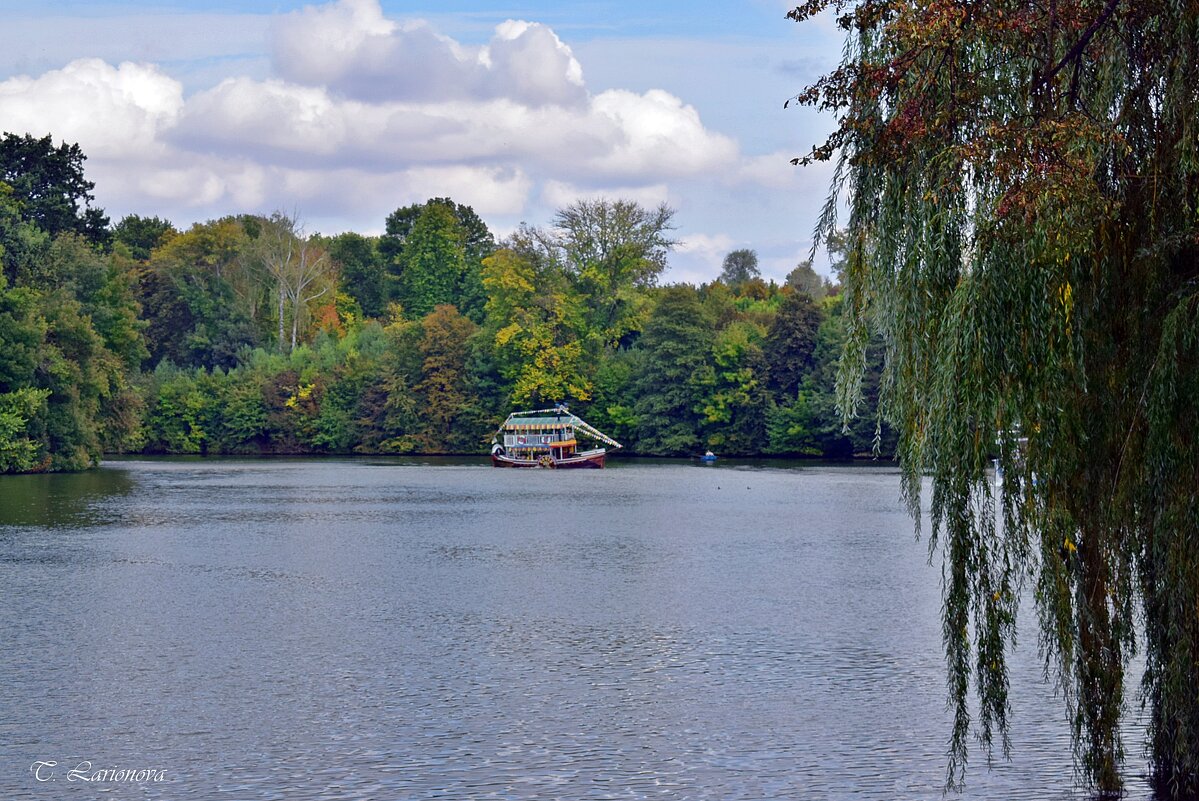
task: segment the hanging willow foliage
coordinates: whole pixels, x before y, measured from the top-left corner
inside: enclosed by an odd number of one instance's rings
[[[931,550],[944,556],[944,638],[954,719],[948,780],[960,782],[972,729],[989,756],[996,736],[1006,754],[1009,711],[1006,654],[1015,641],[1017,607],[1024,587],[1034,591],[1047,672],[1057,680],[1074,723],[1075,763],[1097,790],[1117,791],[1124,752],[1119,732],[1125,671],[1138,642],[1137,615],[1143,611],[1150,754],[1155,778],[1172,795],[1199,792],[1199,2],[1195,0],[860,0],[811,0],[788,14],[798,22],[823,12],[835,14],[848,37],[842,65],[793,100],[836,113],[839,125],[830,139],[796,162],[835,161],[835,182],[817,236],[828,235],[843,204],[851,244],[846,291],[851,323],[839,389],[843,412],[856,409],[867,338],[876,326],[888,345],[881,411],[899,432],[905,496],[918,521],[922,478],[931,479]],[[1006,477],[1000,492],[987,477],[994,456]],[[972,684],[978,720],[970,719]]]

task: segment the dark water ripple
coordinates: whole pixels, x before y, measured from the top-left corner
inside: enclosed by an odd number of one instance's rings
[[[742,469],[627,463],[602,472],[496,471],[478,465],[299,461],[129,461],[87,475],[0,479],[0,797],[43,799],[879,799],[940,797],[948,725],[938,619],[940,577],[900,507],[895,471],[873,468]],[[1013,759],[988,770],[976,752],[963,798],[1075,799],[1065,715],[1045,683],[1030,631],[1013,664]],[[98,768],[163,769],[162,783],[68,783],[64,773],[85,759]],[[1146,798],[1135,723],[1130,713],[1130,798]],[[38,760],[57,761],[55,781],[38,783],[29,767]]]

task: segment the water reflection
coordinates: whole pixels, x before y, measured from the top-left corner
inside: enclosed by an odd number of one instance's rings
[[[0,526],[37,526],[50,528],[97,525],[112,521],[120,512],[118,501],[131,491],[134,483],[128,472],[117,469],[101,469],[83,473],[62,475],[48,474],[0,476]]]
[[[939,625],[940,582],[899,503],[894,470],[695,468],[686,464],[634,463],[592,474],[498,471],[472,463],[246,461],[125,461],[88,475],[113,489],[82,492],[74,477],[40,477],[58,517],[16,517],[0,531],[0,676],[0,797],[99,798],[94,787],[37,784],[27,770],[34,759],[88,759],[107,766],[159,765],[169,773],[165,784],[106,789],[110,798],[831,799],[933,798],[940,795],[947,728]],[[1075,798],[1066,722],[1031,648],[1012,663],[1014,760],[989,771],[973,765],[964,798]],[[1133,764],[1130,798],[1150,795]]]

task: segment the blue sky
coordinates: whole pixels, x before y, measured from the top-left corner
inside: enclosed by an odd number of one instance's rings
[[[716,276],[723,253],[746,246],[758,250],[764,274],[780,280],[808,251],[815,216],[828,188],[827,168],[793,169],[786,160],[821,139],[832,123],[808,110],[783,110],[783,101],[834,65],[842,41],[826,19],[799,26],[785,19],[787,3],[759,0],[740,2],[539,2],[342,0],[320,3],[262,0],[119,2],[0,2],[0,128],[80,141],[99,201],[115,219],[127,213],[165,215],[180,226],[228,213],[297,210],[312,230],[378,232],[389,210],[437,194],[470,203],[501,236],[519,223],[546,224],[556,208],[578,197],[625,196],[647,203],[668,202],[677,212],[679,246],[666,280],[704,281]]]

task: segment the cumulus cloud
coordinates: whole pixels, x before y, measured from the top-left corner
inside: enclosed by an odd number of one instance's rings
[[[697,109],[665,90],[589,92],[580,63],[552,29],[534,22],[511,20],[498,25],[487,44],[467,47],[421,23],[388,20],[376,0],[339,0],[277,17],[271,42],[275,75],[265,79],[236,76],[186,96],[181,82],[156,65],[83,59],[37,77],[19,76],[0,82],[0,128],[79,142],[89,157],[88,172],[110,212],[213,214],[299,207],[316,219],[381,219],[398,205],[447,194],[481,212],[517,219],[532,207],[553,209],[585,197],[628,197],[649,206],[672,198],[680,181],[725,176],[724,181],[781,185],[768,162],[743,159],[734,140],[705,126]],[[724,235],[689,237],[681,250],[688,259],[717,263],[733,242]]]
[[[518,214],[525,208],[532,183],[529,177],[523,170],[494,167],[445,166],[412,169],[405,174],[409,196],[415,201],[435,196],[451,196],[469,204],[482,214]]]
[[[115,67],[97,59],[83,59],[46,73],[36,79],[21,75],[0,84],[0,125],[5,131],[43,135],[49,131],[57,138],[80,143],[89,156],[102,158],[142,156],[149,151],[161,151],[160,134],[173,125],[184,104],[182,86],[152,65],[125,63]]]
[[[171,138],[182,146],[197,149],[225,149],[276,161],[290,154],[302,154],[306,157],[329,156],[345,138],[345,117],[322,89],[286,84],[278,80],[258,81],[242,78],[227,79],[213,89],[199,93],[190,99]]]
[[[181,168],[161,167],[147,171],[140,176],[136,187],[143,193],[154,199],[186,204],[206,205],[215,203],[227,197],[255,200],[261,198],[262,192],[252,192],[253,178],[233,170],[215,170],[203,164]],[[236,192],[236,187],[249,188],[249,192]]]
[[[563,208],[581,200],[597,200],[615,198],[630,200],[646,207],[655,207],[662,203],[670,203],[670,193],[668,185],[664,183],[641,186],[617,186],[581,187],[555,180],[549,180],[543,185],[541,199],[544,205],[551,208]]]
[[[551,29],[537,23],[510,20],[498,26],[488,46],[468,48],[419,21],[401,25],[385,18],[377,0],[340,0],[328,5],[307,7],[282,17],[274,36],[274,63],[280,77],[303,84],[324,86],[341,96],[366,101],[426,101],[506,98],[528,105],[568,105],[586,102],[581,66],[568,48]]]
[[[709,131],[704,127],[696,109],[664,91],[654,90],[641,94],[620,90],[610,90],[595,97],[592,103],[596,116],[611,121],[620,134],[609,153],[597,160],[595,166],[597,170],[619,174],[651,174],[673,176],[704,173],[722,166],[732,166],[737,156],[737,144],[728,137]]]
[[[791,164],[791,159],[800,154],[787,151],[779,151],[772,153],[743,159],[734,177],[735,180],[780,189],[795,189],[801,186],[805,181],[810,182],[813,173],[819,171],[823,179],[827,173],[819,169],[820,164],[814,166],[818,169],[804,169]]]
[[[480,52],[479,63],[486,69],[480,82],[484,93],[493,96],[504,96],[529,105],[551,104],[568,105],[586,102],[582,68],[569,49],[551,29],[536,23],[510,20],[498,26],[492,42]]]
[[[737,246],[735,240],[725,233],[708,234],[700,233],[690,233],[683,236],[675,249],[677,255],[664,277],[669,282],[683,282],[697,285],[712,280],[720,271],[722,261],[725,255]]]
[[[629,179],[651,184],[667,177],[693,175],[735,165],[738,155],[733,140],[705,129],[696,110],[664,92],[652,91],[642,95],[613,90],[593,97],[586,108],[530,107],[508,99],[479,103],[368,103],[331,96],[326,90],[281,82],[231,79],[190,99],[171,137],[183,146],[212,151],[238,150],[272,163],[338,166],[369,164],[382,168],[405,168],[425,163],[528,164],[549,175],[607,181]]]
[[[679,252],[692,255],[698,259],[711,265],[718,266],[722,263],[724,256],[735,248],[735,242],[729,235],[721,233],[713,235],[693,234],[688,236],[675,247]]]
[[[538,177],[573,181],[634,179],[648,186],[670,176],[691,175],[732,165],[738,157],[736,142],[705,127],[696,109],[664,91],[634,92],[610,90],[592,96],[585,87],[581,65],[552,30],[537,23],[510,20],[498,26],[488,45],[468,49],[419,22],[402,25],[384,18],[376,0],[342,0],[328,5],[307,7],[282,18],[275,38],[275,63],[281,78],[263,81],[235,77],[191,98],[172,137],[181,145],[210,152],[241,150],[273,164],[292,165],[302,161],[323,167],[373,166],[378,169],[410,169],[422,164],[519,165]]]

